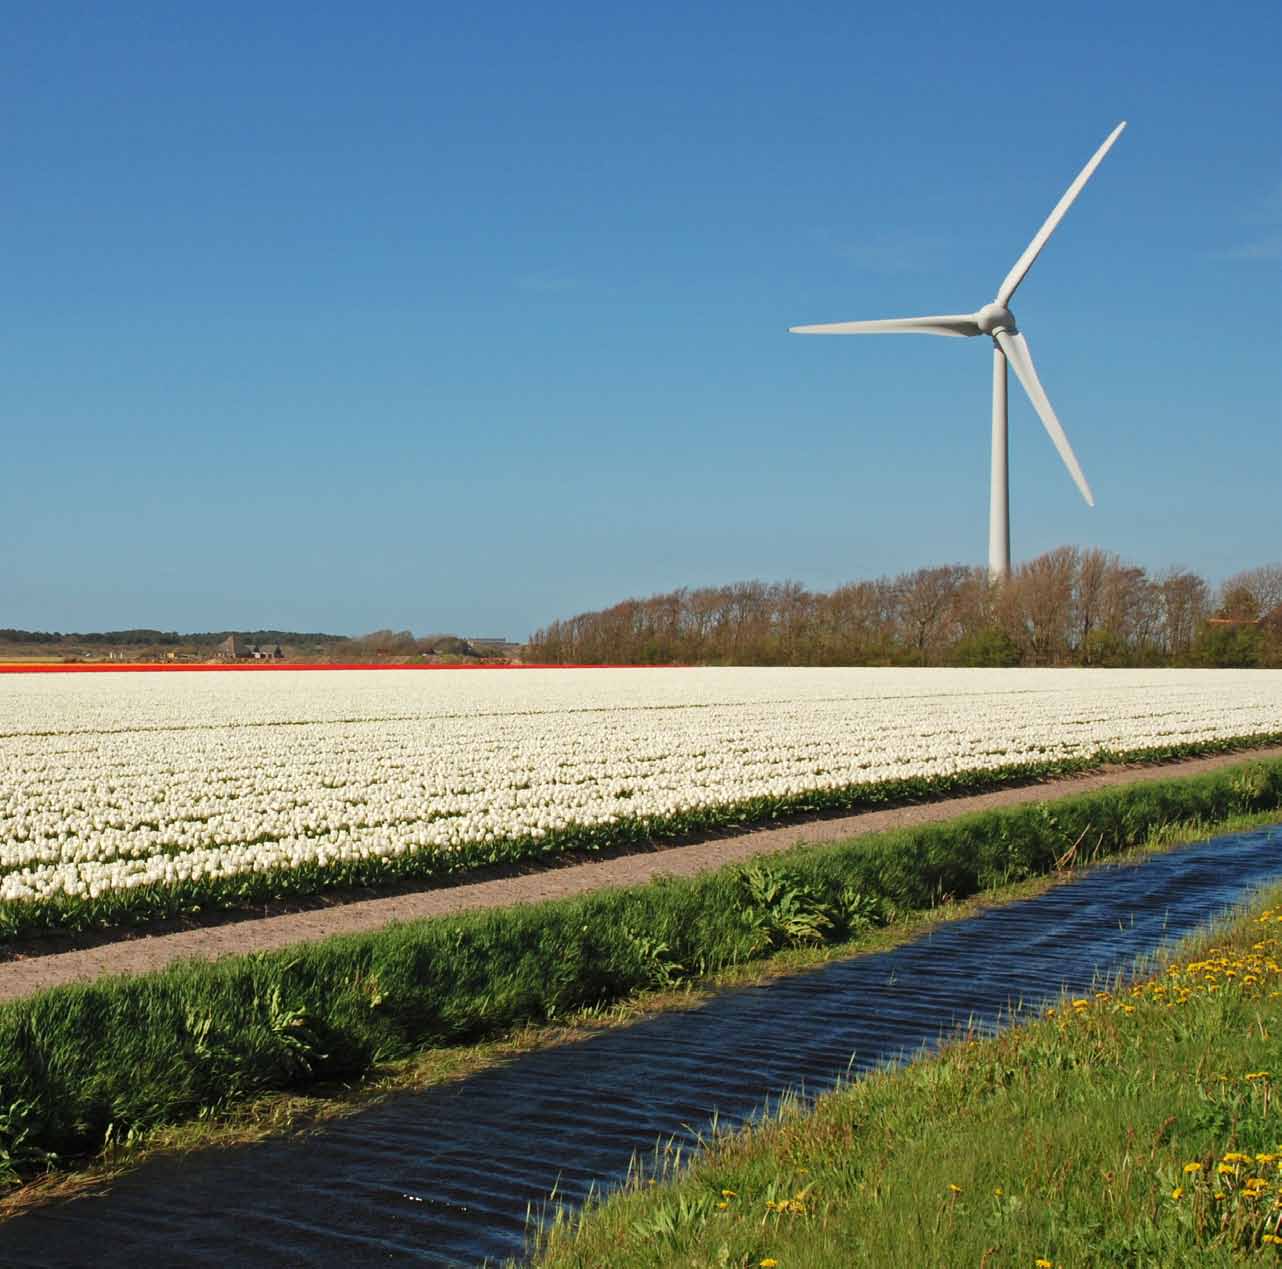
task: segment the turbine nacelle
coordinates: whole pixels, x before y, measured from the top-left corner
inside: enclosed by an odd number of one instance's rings
[[[1017,333],[1018,328],[1013,314],[1005,305],[994,302],[986,305],[974,314],[974,320],[980,333],[991,335],[1003,330],[1012,334]]]

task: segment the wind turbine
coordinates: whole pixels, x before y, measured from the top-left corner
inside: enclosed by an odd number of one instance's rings
[[[1008,303],[1054,231],[1126,125],[1125,120],[1114,129],[1077,176],[998,288],[994,301],[970,314],[929,316],[791,327],[792,334],[926,334],[944,336],[990,335],[993,341],[992,447],[989,532],[989,567],[992,577],[1004,580],[1010,573],[1010,553],[1007,411],[1007,362],[1013,367],[1063,462],[1088,505],[1094,507],[1094,498],[1074,453],[1038,377],[1024,336],[1019,331]]]

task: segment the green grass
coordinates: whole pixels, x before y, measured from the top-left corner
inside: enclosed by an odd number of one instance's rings
[[[597,825],[576,825],[536,838],[524,837],[408,851],[400,855],[283,867],[222,878],[204,878],[109,891],[98,896],[57,894],[38,899],[0,901],[0,941],[54,931],[75,931],[133,925],[213,911],[245,910],[278,901],[308,897],[334,890],[373,889],[455,878],[487,867],[520,865],[573,852],[593,852],[631,847],[699,832],[745,828],[808,813],[864,810],[881,806],[976,794],[1031,781],[1071,775],[1111,764],[1157,762],[1282,745],[1282,731],[1227,739],[1163,745],[1124,751],[1102,750],[1075,758],[1051,758],[941,776],[903,778],[779,796],[765,795],[730,804],[694,809],[671,815],[638,817]]]
[[[826,1267],[948,1265],[1024,1266],[1223,1265],[1275,1258],[1282,1245],[1282,1123],[1277,1102],[1282,1093],[1282,891],[1273,892],[1263,913],[1243,917],[1186,947],[1151,981],[1062,1005],[1047,1017],[987,1041],[964,1040],[895,1072],[874,1074],[805,1108],[789,1103],[769,1124],[716,1140],[688,1167],[661,1150],[625,1191],[576,1215],[560,1214],[546,1223],[537,1263],[547,1269],[607,1264],[617,1269],[635,1265]]]
[[[430,1047],[470,1044],[648,992],[700,981],[769,956],[836,945],[916,911],[1051,872],[1070,856],[1075,866],[1134,847],[1181,824],[1215,825],[1230,817],[1282,808],[1282,760],[1251,763],[1196,778],[1148,783],[794,851],[754,865],[550,903],[443,918],[213,963],[189,962],[147,977],[110,979],[58,989],[0,1006],[0,1174],[14,1181],[93,1156],[165,1126],[215,1118],[263,1096],[361,1080]]]

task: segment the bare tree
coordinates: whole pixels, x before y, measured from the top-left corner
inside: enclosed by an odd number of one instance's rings
[[[1117,555],[1093,548],[1080,552],[1076,589],[1074,642],[1080,657],[1089,664],[1089,651],[1092,634],[1102,622],[1110,574],[1121,566]]]
[[[1017,640],[1023,643],[1032,662],[1049,665],[1067,660],[1068,656],[1078,558],[1077,548],[1059,547],[1023,565],[1013,574],[1009,588],[1018,623]]]
[[[940,648],[955,641],[956,631],[952,622],[958,593],[971,571],[964,565],[950,565],[933,568],[925,568],[900,576],[895,583],[902,642],[912,650],[914,662],[923,665],[932,664]]]
[[[1226,580],[1221,589],[1222,598],[1235,591],[1249,591],[1255,600],[1259,615],[1269,614],[1282,605],[1282,563],[1273,563],[1241,571]]]
[[[1171,569],[1160,576],[1157,583],[1161,596],[1164,651],[1171,657],[1184,658],[1188,655],[1209,610],[1209,588],[1203,579],[1190,571],[1182,569]]]

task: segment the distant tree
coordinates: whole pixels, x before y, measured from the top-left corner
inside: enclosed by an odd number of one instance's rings
[[[928,665],[936,661],[940,650],[955,634],[952,625],[958,593],[969,576],[969,569],[961,564],[920,569],[896,579],[897,613],[902,642],[910,651],[910,658],[915,664]]]
[[[949,664],[965,667],[1013,667],[1020,664],[1020,650],[1013,638],[1005,630],[990,626],[966,634],[954,646],[949,657]]]
[[[384,628],[359,637],[353,641],[359,651],[367,655],[379,656],[398,655],[411,655],[417,651],[417,643],[412,633],[408,630],[396,632]]]
[[[1068,659],[1078,557],[1077,548],[1059,547],[1021,566],[1012,575],[1009,587],[1018,633],[1015,637],[1023,649],[1025,663],[1045,665],[1061,663]]]
[[[1192,649],[1192,660],[1197,664],[1212,668],[1251,668],[1259,665],[1264,643],[1262,632],[1255,625],[1218,625],[1206,624]]]
[[[1244,621],[1256,621],[1262,614],[1260,600],[1250,587],[1241,584],[1227,585],[1222,590],[1221,601],[1215,616],[1223,620]]]
[[[1167,572],[1158,581],[1162,611],[1163,649],[1168,656],[1178,659],[1188,656],[1209,609],[1209,588],[1202,578],[1186,570],[1175,569]]]
[[[1233,593],[1249,592],[1255,601],[1258,616],[1269,613],[1282,605],[1282,563],[1273,563],[1241,571],[1227,579],[1222,588],[1222,603]]]

